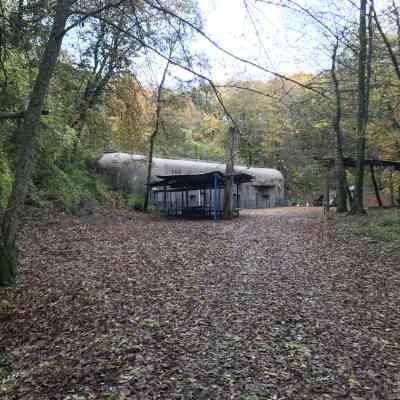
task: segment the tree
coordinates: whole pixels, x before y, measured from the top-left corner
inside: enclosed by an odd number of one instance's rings
[[[110,90],[104,105],[100,110],[93,112],[93,121],[90,119],[85,137],[98,135],[95,122],[98,118],[102,118],[107,121],[107,131],[100,151],[106,147],[120,151],[136,152],[143,153],[146,149],[146,145],[151,134],[152,128],[154,109],[151,98],[151,91],[143,87],[134,75],[130,74],[125,74],[113,79],[110,83]],[[82,137],[82,144],[86,145],[86,140]]]
[[[79,26],[87,25],[88,21],[100,21],[98,34],[94,44],[94,68],[91,72],[98,78],[96,82],[89,80],[84,91],[84,105],[82,102],[78,118],[70,118],[78,131],[82,129],[90,109],[99,99],[110,81],[112,73],[119,72],[126,66],[130,55],[148,41],[153,41],[144,32],[148,19],[138,17],[139,8],[145,3],[124,0],[100,2],[92,1],[82,3],[69,0],[61,0],[44,7],[47,13],[43,12],[40,18],[31,20],[40,28],[40,40],[36,37],[29,38],[29,46],[35,46],[35,53],[42,53],[32,90],[28,88],[29,104],[26,110],[16,110],[17,114],[23,112],[23,120],[19,114],[15,137],[19,142],[20,153],[15,162],[16,168],[13,188],[7,209],[2,220],[2,233],[0,251],[0,285],[12,284],[15,280],[16,270],[16,239],[19,222],[19,215],[27,194],[34,168],[33,161],[37,148],[40,131],[46,130],[51,131],[53,128],[40,119],[60,52],[63,39],[66,33]],[[144,16],[151,15],[152,21],[148,26],[151,32],[159,32],[157,41],[154,37],[155,50],[162,54],[166,38],[161,25],[169,26],[170,22],[163,13],[147,10]],[[184,10],[190,14],[193,10],[191,1],[174,5],[177,9]],[[31,12],[21,1],[17,8],[18,13]],[[7,48],[2,47],[0,53],[3,61]],[[0,37],[1,46],[8,45],[10,41],[5,41]],[[16,21],[25,21],[25,16],[18,15]],[[69,134],[71,126],[64,126],[63,131]],[[78,75],[82,76],[83,68],[78,66]],[[2,14],[15,11],[0,9]],[[36,71],[33,66],[30,71],[34,75]],[[155,29],[158,23],[160,30]]]
[[[87,120],[90,111],[94,109],[100,102],[111,80],[118,74],[128,69],[138,55],[142,45],[134,41],[130,40],[124,32],[126,30],[135,32],[140,28],[139,23],[132,19],[137,14],[127,7],[120,6],[118,9],[108,9],[97,16],[100,18],[92,18],[85,27],[81,29],[80,35],[83,42],[86,46],[82,51],[80,62],[81,69],[87,70],[87,76],[83,92],[78,93],[77,105],[75,114],[72,122],[72,126],[77,132],[77,138],[80,139],[82,132]],[[116,29],[110,25],[111,21],[122,29]]]
[[[224,194],[223,215],[225,219],[233,219],[233,203],[232,205],[233,198],[234,178],[235,170],[234,172],[236,150],[237,142],[237,131],[236,127],[230,126],[228,130],[228,141],[227,148],[225,177],[224,188]]]
[[[55,68],[60,50],[68,17],[71,10],[72,2],[69,0],[58,0],[55,13],[54,20],[46,47],[42,56],[37,77],[32,91],[27,109],[24,115],[24,119],[16,133],[21,146],[20,154],[15,175],[15,181],[7,210],[2,221],[2,236],[0,244],[0,286],[9,285],[15,283],[16,273],[16,238],[19,221],[19,214],[27,193],[33,166],[33,162],[40,119],[43,110],[45,98],[48,90],[49,84]]]
[[[346,190],[347,184],[345,174],[343,144],[343,140],[341,127],[342,111],[342,99],[341,92],[337,75],[337,54],[339,46],[339,38],[337,38],[332,55],[332,62],[331,75],[334,86],[334,90],[336,102],[336,110],[333,122],[333,126],[335,134],[336,143],[335,150],[335,171],[336,183],[337,205],[337,212],[342,213],[347,211]]]
[[[360,13],[359,36],[359,42],[360,46],[359,53],[358,76],[358,106],[357,129],[357,143],[356,166],[355,186],[354,207],[353,213],[363,215],[365,214],[363,194],[364,192],[364,166],[366,146],[366,134],[368,118],[368,93],[369,89],[368,74],[368,64],[368,51],[367,24],[367,0],[360,0]]]
[[[149,202],[150,192],[150,187],[152,172],[152,168],[154,149],[155,141],[160,129],[161,121],[162,99],[162,93],[166,78],[169,66],[169,60],[164,69],[160,84],[157,90],[156,110],[155,121],[155,125],[154,130],[150,138],[150,146],[148,155],[148,159],[146,183],[146,189],[144,206],[144,210],[147,211]],[[174,45],[172,45],[170,54],[172,55]]]

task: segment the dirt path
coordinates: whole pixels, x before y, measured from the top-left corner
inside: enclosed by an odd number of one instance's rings
[[[18,288],[0,291],[0,300],[5,299],[8,305],[0,316],[0,350],[5,350],[14,373],[0,385],[0,399],[236,399],[240,400],[295,399],[400,399],[400,268],[395,261],[383,258],[377,245],[364,240],[347,237],[339,239],[332,224],[321,223],[318,209],[291,209],[244,212],[240,219],[216,224],[208,221],[164,221],[135,215],[130,218],[106,214],[86,221],[63,216],[27,224],[20,240],[22,281]]]

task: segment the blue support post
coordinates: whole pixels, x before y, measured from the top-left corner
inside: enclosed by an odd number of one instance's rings
[[[221,217],[221,192],[219,186],[217,189],[217,216],[219,220]],[[219,180],[217,177],[217,181],[219,182]]]

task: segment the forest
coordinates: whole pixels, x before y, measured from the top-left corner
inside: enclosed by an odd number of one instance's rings
[[[398,248],[400,237],[400,3],[396,0],[241,0],[246,32],[252,31],[254,58],[245,47],[228,48],[213,37],[201,0],[0,0],[0,397],[7,399],[117,400],[130,399],[235,399],[239,400],[399,398],[399,343]],[[243,217],[214,225],[209,221],[164,221],[146,210],[146,199],[113,190],[99,172],[97,161],[107,152],[229,163],[230,135],[234,130],[239,140],[234,156],[236,165],[277,169],[285,176],[285,207],[276,210],[244,211]],[[262,34],[264,16],[278,11],[287,36],[288,47],[271,50]],[[289,58],[304,58],[303,66],[280,70],[275,56],[279,50]],[[378,192],[384,214],[368,208],[367,196]],[[335,216],[329,210],[329,185],[335,196]],[[392,168],[367,163],[372,160],[393,161]],[[325,209],[307,207],[324,196]],[[215,54],[222,59],[224,76],[215,65]],[[96,210],[92,216],[81,212],[88,204]]]
[[[336,173],[330,179],[335,183],[340,211],[346,211],[346,187],[354,185],[360,199],[364,186],[372,185],[363,165],[363,159],[397,160],[400,153],[397,93],[400,76],[398,60],[399,32],[399,10],[395,2],[377,12],[372,3],[361,4],[362,17],[350,8],[346,9],[353,18],[343,18],[338,8],[328,2],[312,3],[308,9],[290,1],[277,2],[276,6],[287,7],[312,20],[330,64],[314,73],[297,72],[286,76],[228,52],[246,65],[269,73],[265,80],[231,79],[219,82],[207,77],[207,56],[196,52],[193,42],[198,33],[214,43],[202,30],[203,18],[196,3],[189,1],[164,4],[148,1],[132,4],[105,2],[47,4],[42,2],[1,1],[1,83],[0,206],[9,210],[3,221],[4,248],[13,247],[20,205],[25,202],[41,206],[54,202],[68,210],[74,210],[81,201],[89,199],[100,201],[106,189],[94,172],[96,159],[106,151],[148,154],[150,145],[157,155],[221,161],[225,160],[228,126],[234,124],[239,133],[238,162],[249,166],[267,166],[282,171],[286,179],[287,200],[289,204],[310,202],[321,193],[321,160],[334,157]],[[400,177],[391,170],[380,169],[375,179],[379,188],[389,191],[392,205],[399,199]],[[347,157],[357,158],[357,168],[345,171],[342,160]],[[153,77],[153,84],[143,84],[138,77],[147,75]],[[176,67],[192,75],[188,80],[178,75]],[[364,206],[359,200],[353,208],[363,212]],[[164,68],[162,79],[153,71]]]
[[[245,65],[265,72],[266,79],[229,79],[225,81],[214,81],[207,75],[207,55],[196,51],[195,36],[200,35],[219,47],[203,30],[204,17],[195,1],[159,2],[150,1],[128,2],[76,2],[6,1],[1,2],[0,140],[0,206],[9,211],[3,220],[3,250],[14,246],[19,209],[24,202],[43,207],[54,202],[72,212],[82,201],[90,199],[101,202],[107,189],[95,173],[95,164],[100,155],[108,151],[148,154],[150,146],[156,155],[222,161],[226,158],[227,129],[233,124],[239,132],[238,164],[276,168],[285,175],[288,204],[308,204],[321,194],[322,159],[335,158],[335,176],[330,177],[336,189],[340,212],[346,210],[346,187],[356,186],[356,198],[362,199],[363,186],[373,186],[363,164],[364,159],[398,160],[400,155],[399,122],[397,98],[400,75],[398,48],[400,19],[396,2],[375,10],[373,2],[361,2],[362,17],[351,4],[341,9],[328,1],[314,2],[304,7],[292,1],[277,1],[275,6],[288,8],[305,20],[310,19],[321,40],[320,45],[327,61],[324,67],[312,73],[298,72],[286,75],[273,71],[221,48],[221,53],[230,55]],[[399,200],[400,177],[391,170],[378,169],[375,177],[378,187],[390,193],[392,206]],[[347,157],[357,159],[357,168],[344,170],[343,160]],[[355,201],[353,209],[363,212],[362,200]],[[189,78],[178,73],[177,69],[190,74]],[[144,76],[152,77],[144,83],[139,78]],[[164,76],[154,73],[164,68]]]

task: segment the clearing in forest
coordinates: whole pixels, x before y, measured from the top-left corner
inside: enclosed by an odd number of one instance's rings
[[[233,222],[189,221],[167,221],[141,215],[101,211],[98,215],[86,219],[61,215],[30,215],[19,236],[21,278],[17,288],[1,289],[0,362],[0,398],[5,399],[231,399],[246,400],[277,399],[400,399],[400,302],[399,291],[400,277],[399,260],[384,255],[378,243],[340,231],[334,223],[321,221],[319,209],[278,209],[247,212]]]

